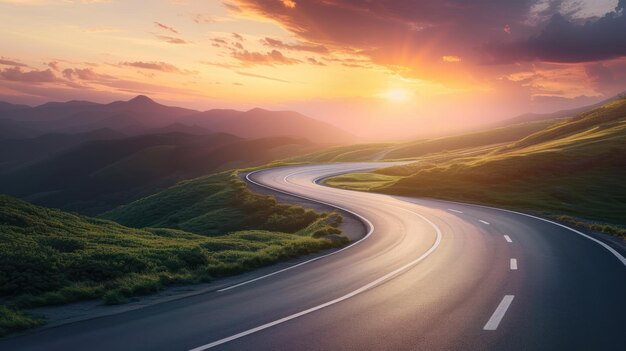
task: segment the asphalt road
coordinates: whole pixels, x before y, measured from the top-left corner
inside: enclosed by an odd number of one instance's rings
[[[343,250],[287,270],[230,288],[107,317],[98,318],[0,340],[0,350],[399,350],[626,350],[626,260],[620,254],[585,236],[544,220],[501,210],[441,201],[406,198],[336,189],[316,184],[315,179],[332,174],[373,167],[377,164],[334,164],[277,168],[253,173],[250,178],[255,182],[282,191],[338,206],[361,217],[371,231],[364,239]]]

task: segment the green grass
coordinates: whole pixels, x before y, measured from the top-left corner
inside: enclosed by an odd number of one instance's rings
[[[43,320],[38,317],[29,315],[14,309],[8,308],[4,306],[0,305],[0,337],[10,333],[20,331],[38,326],[42,324]]]
[[[399,159],[420,157],[429,154],[478,147],[515,141],[532,134],[554,124],[554,121],[548,120],[516,124],[504,127],[496,128],[473,133],[434,139],[419,140],[396,147],[387,154],[385,158],[392,159]]]
[[[0,296],[3,328],[7,332],[38,324],[19,309],[62,304],[80,300],[102,298],[104,304],[123,304],[131,297],[155,292],[168,285],[206,282],[215,278],[236,274],[298,256],[345,245],[349,240],[340,234],[341,216],[335,213],[319,213],[296,206],[278,204],[273,197],[253,194],[233,171],[189,181],[110,213],[111,217],[121,213],[120,221],[129,221],[140,228],[131,228],[106,219],[97,219],[38,206],[0,194],[0,271]]]
[[[336,187],[357,190],[366,191],[386,186],[395,181],[397,177],[374,173],[352,173],[333,177],[324,182],[325,184]]]
[[[395,145],[391,143],[376,143],[372,144],[361,144],[345,146],[333,147],[320,151],[286,159],[285,162],[290,163],[315,163],[338,162],[347,162],[370,161],[375,159],[379,155]]]
[[[278,204],[273,197],[253,194],[239,177],[237,171],[230,171],[182,182],[172,187],[153,195],[119,207],[102,215],[102,218],[109,219],[130,227],[164,227],[178,229],[205,235],[221,235],[232,231],[246,229],[257,229],[286,232],[296,232],[317,220],[320,215],[313,211],[297,206]]]
[[[487,204],[555,215],[569,215],[582,219],[624,225],[626,220],[626,129],[626,99],[621,99],[557,124],[504,146],[495,146],[437,153],[420,158],[417,163],[381,169],[373,173],[385,177],[383,183],[367,182],[367,178],[361,174],[330,178],[327,183],[349,188],[396,194],[420,196]]]

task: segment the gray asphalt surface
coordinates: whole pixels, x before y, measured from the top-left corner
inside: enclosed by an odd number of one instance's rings
[[[441,201],[406,198],[336,189],[316,184],[313,180],[332,174],[370,168],[379,165],[352,163],[280,167],[251,174],[252,181],[278,190],[332,204],[360,215],[371,224],[371,234],[351,247],[309,263],[224,291],[216,291],[121,314],[80,322],[0,340],[0,350],[189,350],[193,349],[242,350],[626,350],[626,267],[622,256],[571,230],[538,219],[500,210]],[[516,259],[517,270],[512,269],[511,258]]]

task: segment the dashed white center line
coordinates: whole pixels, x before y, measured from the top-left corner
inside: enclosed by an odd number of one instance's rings
[[[489,222],[482,220],[478,220],[482,223],[487,225],[491,224]]]
[[[513,270],[517,270],[518,268],[517,263],[517,259],[513,258],[511,258],[510,261],[510,269]]]
[[[510,243],[512,242],[511,238],[507,235],[504,235],[505,240]]]
[[[514,295],[505,295],[491,317],[487,322],[483,328],[483,330],[496,330],[498,327],[506,312],[514,298]]]
[[[457,213],[463,213],[463,212],[458,210],[452,209],[448,209],[449,211]]]

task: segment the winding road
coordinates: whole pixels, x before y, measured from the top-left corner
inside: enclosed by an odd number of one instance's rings
[[[116,315],[83,321],[0,340],[0,350],[384,350],[626,350],[626,259],[606,244],[562,226],[539,218],[504,210],[443,201],[392,196],[336,189],[320,185],[316,181],[330,175],[379,167],[381,163],[346,163],[281,167],[254,172],[248,179],[255,184],[336,207],[356,215],[366,225],[367,236],[348,247],[272,273],[218,287],[211,292]]]

